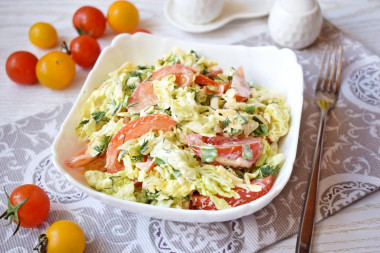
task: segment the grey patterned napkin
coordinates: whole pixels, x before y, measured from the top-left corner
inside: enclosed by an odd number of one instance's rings
[[[349,204],[378,189],[380,185],[380,77],[380,58],[371,54],[359,43],[348,38],[326,21],[323,31],[318,41],[311,48],[296,52],[298,59],[304,70],[305,89],[304,94],[304,104],[297,157],[289,183],[274,201],[257,213],[240,219],[221,223],[201,224],[192,224],[154,219],[116,209],[88,196],[71,185],[52,165],[50,147],[60,125],[69,111],[71,104],[66,104],[40,114],[0,127],[0,192],[4,187],[9,191],[24,183],[34,183],[45,189],[51,200],[51,210],[45,222],[36,228],[30,229],[22,229],[12,238],[12,228],[3,229],[0,238],[1,252],[30,252],[37,240],[37,236],[48,228],[49,224],[61,219],[73,220],[82,227],[86,236],[86,252],[197,252],[201,253],[214,252],[251,252],[256,251],[297,232],[314,148],[319,117],[318,108],[313,104],[314,96],[313,87],[317,77],[323,48],[328,43],[341,44],[344,48],[344,68],[342,89],[337,106],[330,112],[326,132],[319,195],[318,220],[328,217]],[[263,34],[238,43],[249,46],[274,45],[268,34]],[[5,209],[7,203],[4,195],[1,191],[1,209]]]

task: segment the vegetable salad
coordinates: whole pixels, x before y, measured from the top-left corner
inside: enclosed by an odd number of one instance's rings
[[[69,167],[84,167],[84,175],[89,185],[99,191],[118,198],[165,207],[189,209],[220,210],[248,203],[266,194],[273,185],[274,175],[278,173],[284,157],[278,150],[278,140],[287,133],[289,128],[290,109],[282,95],[259,86],[245,79],[242,67],[233,68],[222,70],[217,62],[201,57],[194,51],[185,52],[174,48],[171,52],[157,60],[154,65],[138,66],[126,61],[120,68],[109,74],[109,78],[100,87],[93,91],[83,106],[80,120],[76,129],[79,137],[87,143],[85,147],[66,161]]]

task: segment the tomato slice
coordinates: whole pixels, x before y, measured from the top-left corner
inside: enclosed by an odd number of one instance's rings
[[[224,71],[220,68],[218,69],[209,71],[206,76],[213,79],[214,78],[219,74],[222,74],[223,72]]]
[[[162,68],[158,70],[152,75],[150,80],[160,80],[167,76],[171,75],[175,75],[176,77],[176,84],[179,86],[191,86],[194,80],[194,72],[191,68],[181,64],[177,64],[173,65],[170,65]]]
[[[273,174],[262,179],[256,179],[251,182],[253,184],[257,184],[262,186],[262,190],[258,192],[251,191],[241,188],[236,188],[235,191],[239,194],[240,198],[230,198],[222,197],[217,195],[217,197],[224,199],[232,207],[234,207],[249,203],[263,196],[268,193],[271,188],[272,188],[274,179],[273,178]],[[193,195],[191,202],[192,209],[209,210],[218,210],[215,205],[208,196],[200,195]]]
[[[197,75],[194,82],[201,85],[206,85],[219,86],[219,84],[215,81],[203,75],[199,74],[200,75]]]
[[[82,167],[89,164],[90,163],[96,159],[96,157],[94,157],[87,153],[86,152],[88,148],[88,145],[86,145],[82,148],[75,154],[71,157],[66,160],[65,163],[69,168],[75,168]]]
[[[154,89],[151,81],[144,81],[138,85],[132,94],[129,100],[129,105],[128,112],[133,113],[138,113],[142,110],[149,106],[157,104],[159,101],[157,97],[154,92]]]
[[[107,156],[106,161],[107,172],[111,173],[115,173],[121,170],[124,170],[124,167],[122,163],[118,161],[118,157],[120,150],[116,149],[120,146],[125,142],[129,140],[137,138],[147,133],[152,130],[157,130],[168,131],[178,123],[169,116],[165,114],[151,114],[137,119],[129,122],[114,135],[109,143],[106,155]]]
[[[227,82],[225,83],[219,84],[219,90],[217,94],[215,95],[218,96],[222,96],[229,88],[230,90],[231,84],[232,83]]]
[[[184,65],[179,64],[175,64],[164,67],[158,70],[150,77],[149,81],[146,80],[139,84],[132,94],[129,101],[129,105],[135,104],[128,108],[128,112],[133,113],[138,113],[145,108],[149,106],[157,104],[159,101],[157,97],[154,92],[152,81],[157,80],[162,80],[165,76],[174,75],[176,76],[176,81],[175,81],[178,86],[189,86],[193,83],[194,75],[194,71],[190,68]],[[212,81],[214,80],[208,79]]]
[[[200,85],[201,85],[205,86],[206,92],[206,94],[218,94],[220,93],[220,89],[219,84],[215,81],[203,75],[199,74],[200,75],[197,75],[194,82]],[[214,89],[209,87],[215,87]]]
[[[249,86],[245,79],[243,68],[240,66],[235,72],[232,79],[231,87],[235,89],[236,89],[236,97],[237,101],[243,101],[247,100],[250,96],[251,95],[251,91]]]
[[[187,136],[187,140],[188,144],[191,149],[197,156],[201,157],[201,146],[204,145],[210,144],[214,146],[218,153],[218,155],[215,159],[215,164],[219,164],[225,166],[229,166],[235,168],[250,168],[259,158],[261,154],[263,145],[262,144],[262,139],[258,137],[241,138],[220,136],[210,137],[203,137],[198,134],[191,134]],[[252,152],[252,157],[247,159],[243,157],[243,145],[248,145]]]

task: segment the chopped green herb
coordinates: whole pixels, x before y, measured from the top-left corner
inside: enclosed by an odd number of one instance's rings
[[[136,88],[138,86],[134,83],[131,83],[131,84],[126,83],[125,88],[124,86],[124,91],[128,92],[129,96]]]
[[[244,144],[243,147],[243,155],[244,159],[249,159],[253,157],[251,146],[248,144]]]
[[[105,150],[104,146],[100,145],[99,146],[95,146],[94,149],[94,150],[100,154],[103,153],[104,149]]]
[[[253,117],[253,121],[254,120],[260,124],[261,124],[265,123],[259,119],[255,114]]]
[[[155,165],[161,167],[167,163],[162,159],[158,157],[155,157],[154,160]]]
[[[135,113],[131,115],[131,120],[132,120],[136,119],[140,117],[140,113]]]
[[[217,157],[218,153],[214,146],[210,145],[202,145],[201,148],[201,158],[202,162],[206,162],[209,163],[214,162],[215,157]]]
[[[149,67],[147,66],[137,66],[138,69],[141,70],[149,69]]]
[[[231,130],[229,134],[231,136],[236,134],[240,132],[242,130],[239,129],[231,128]]]
[[[122,102],[123,107],[128,108],[128,104],[129,102],[130,96],[126,95],[125,96]]]
[[[104,115],[106,115],[106,111],[97,111],[99,112],[95,112],[91,114],[91,115],[96,122],[97,123],[101,122],[99,121],[104,121],[108,122],[110,120],[109,118]]]
[[[231,84],[232,81],[233,77],[234,76],[230,75],[228,77],[227,75],[227,79]]]
[[[119,103],[114,110],[112,114],[112,117],[114,115],[120,110],[122,103]]]
[[[148,140],[144,140],[142,145],[140,147],[138,151],[138,154],[144,154],[144,153],[148,148]]]
[[[190,201],[190,195],[188,195],[183,198],[185,201]]]
[[[247,112],[249,114],[254,114],[256,110],[255,106],[253,105],[249,106],[245,106],[245,112]]]
[[[266,164],[261,165],[259,169],[260,171],[260,176],[262,177],[266,177],[270,175],[274,175],[279,173],[280,168],[279,165],[275,166],[271,166],[271,165],[264,163]]]
[[[200,91],[196,91],[194,92],[195,96],[194,94],[194,99],[196,102],[200,102],[197,100],[199,99],[199,95]]]
[[[174,54],[172,60],[171,58],[168,62],[174,65],[177,64],[178,64],[179,60],[177,56],[177,55]]]
[[[97,152],[98,152],[98,155],[104,152],[107,148],[110,141],[112,137],[113,136],[106,136],[102,139],[101,143],[103,144],[95,146],[94,147],[93,149]]]
[[[77,129],[83,126],[89,122],[89,120],[85,120],[81,121],[78,125],[76,129]]]
[[[142,81],[142,73],[140,72],[132,72],[128,73],[130,77],[139,77],[140,81]]]
[[[178,178],[181,174],[182,173],[178,170],[174,170],[173,172],[173,176],[176,178]]]
[[[232,123],[231,122],[228,117],[228,115],[222,122],[222,129],[224,129],[230,124],[228,123]]]
[[[155,109],[166,114],[170,116],[172,116],[172,114],[170,110],[168,109],[163,109],[157,105],[155,105],[154,108]]]
[[[256,136],[267,136],[268,134],[268,129],[267,125],[263,124],[260,124],[259,127],[258,127],[253,131],[253,135]]]
[[[197,53],[193,50],[190,50],[190,53],[195,54],[193,55],[197,58],[195,59],[199,59],[200,58]]]
[[[131,157],[131,161],[135,163],[143,161],[143,155],[139,154],[135,156],[133,156]]]
[[[127,105],[126,109],[127,108],[134,107],[137,103],[138,105],[138,102],[137,102]]]
[[[110,179],[112,183],[111,187],[109,188],[104,188],[107,189],[112,189],[113,192],[115,192],[114,186],[115,186],[114,178],[115,180],[115,178],[119,178],[122,176],[111,176],[107,179]]]
[[[209,74],[209,72],[206,66],[204,69],[203,68],[201,72],[204,76],[205,75]]]
[[[155,200],[159,195],[159,193],[157,192],[151,192],[147,191],[147,195],[148,199],[153,200]]]
[[[142,191],[138,190],[141,189],[141,186],[137,187],[134,187],[139,189],[135,190],[134,194],[136,198],[136,202],[143,203],[147,203],[148,198],[147,197],[147,193],[146,191]]]
[[[242,125],[243,123],[243,125],[248,124],[248,119],[244,116],[239,113],[238,113],[237,117],[241,119],[243,121]]]

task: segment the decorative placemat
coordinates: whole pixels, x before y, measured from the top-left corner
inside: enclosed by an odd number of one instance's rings
[[[343,45],[344,51],[344,67],[342,89],[337,105],[329,115],[326,131],[319,194],[318,221],[331,215],[349,204],[378,189],[380,185],[380,81],[380,58],[372,54],[359,43],[348,38],[326,21],[322,33],[318,41],[310,48],[296,52],[298,59],[304,70],[305,89],[304,94],[304,104],[297,157],[289,183],[275,200],[259,212],[243,218],[222,223],[196,224],[166,221],[142,216],[111,207],[86,195],[71,185],[52,165],[50,146],[72,104],[66,104],[40,114],[0,127],[0,172],[1,210],[6,209],[7,203],[2,188],[10,192],[20,184],[31,183],[41,186],[48,194],[51,200],[51,210],[45,222],[36,228],[22,229],[12,238],[13,228],[5,228],[0,235],[1,252],[31,252],[39,234],[45,232],[49,225],[60,219],[72,220],[81,226],[86,236],[86,252],[197,252],[201,253],[214,252],[251,252],[256,251],[297,232],[315,143],[319,114],[318,110],[314,103],[314,87],[317,77],[323,49],[328,42]],[[267,33],[237,43],[249,46],[268,45],[275,44]]]

